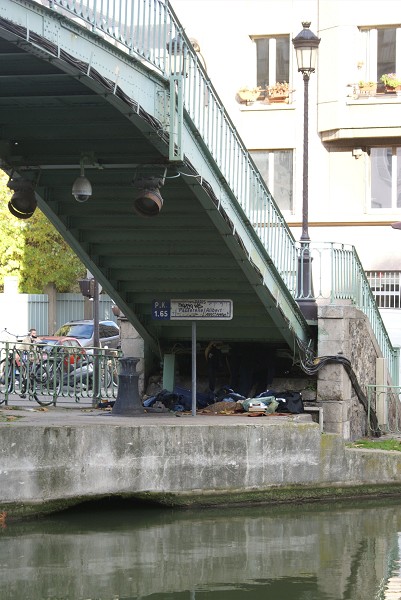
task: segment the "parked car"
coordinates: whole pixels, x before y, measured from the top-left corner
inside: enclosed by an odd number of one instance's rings
[[[94,347],[94,325],[93,320],[72,320],[61,326],[55,333],[56,336],[66,336],[78,339],[80,343],[83,347]],[[120,338],[120,331],[118,326],[112,321],[99,321],[99,339],[101,347],[116,348],[120,348],[121,343]]]
[[[43,357],[45,353],[54,356],[54,352],[57,348],[57,355],[63,356],[63,361],[66,368],[69,365],[74,365],[85,357],[86,353],[82,345],[78,339],[72,337],[60,336],[41,336],[38,345],[39,346]]]

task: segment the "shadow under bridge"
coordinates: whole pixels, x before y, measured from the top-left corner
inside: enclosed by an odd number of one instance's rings
[[[10,177],[15,194],[32,199],[33,190],[38,205],[149,345],[157,354],[191,338],[191,326],[186,320],[154,319],[154,301],[185,299],[231,299],[234,313],[231,320],[198,320],[197,340],[264,344],[296,353],[312,339],[311,330],[295,302],[297,256],[293,237],[223,107],[194,49],[169,6],[159,0],[131,1],[129,18],[107,12],[114,3],[98,1],[96,13],[89,2],[61,1],[3,0],[0,9],[0,132],[0,166]],[[91,195],[85,185],[77,202],[72,195],[72,185],[79,175],[91,183]]]

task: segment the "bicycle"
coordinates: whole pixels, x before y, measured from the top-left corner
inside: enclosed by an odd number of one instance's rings
[[[8,394],[14,392],[16,387],[19,387],[21,378],[21,365],[20,356],[15,354],[16,344],[19,338],[16,334],[12,334],[5,327],[0,334],[4,338],[3,333],[9,338],[6,340],[2,340],[0,350],[1,354],[6,356],[0,360],[0,404],[3,404],[6,400]],[[10,337],[14,338],[14,346],[11,346]]]
[[[96,354],[92,354],[82,347],[78,349],[61,346],[54,346],[42,344],[29,344],[27,351],[27,344],[4,342],[5,349],[0,349],[6,355],[0,362],[0,405],[7,401],[10,394],[17,394],[22,398],[28,396],[30,400],[34,400],[41,406],[55,405],[58,397],[63,396],[74,397],[77,403],[83,397],[114,397],[117,391],[118,381],[117,365],[119,352],[115,351],[97,349]]]
[[[75,401],[79,402],[81,397],[99,397],[100,395],[113,396],[118,383],[116,373],[116,355],[107,350],[97,350],[96,355],[83,349],[59,347],[42,347],[42,354],[34,373],[34,379],[36,383],[36,391],[40,390],[39,403],[52,403],[45,395],[49,395],[56,399],[60,396],[75,397]]]
[[[34,400],[39,404],[43,406],[47,406],[55,402],[55,398],[57,394],[57,389],[49,386],[45,390],[43,387],[43,374],[41,366],[42,362],[35,345],[29,345],[29,350],[17,347],[21,342],[16,335],[4,329],[7,334],[15,337],[17,341],[10,345],[10,341],[2,342],[5,348],[1,348],[1,353],[6,355],[0,361],[0,404],[7,403],[9,395],[13,393],[17,394],[23,399],[27,394],[30,400]]]

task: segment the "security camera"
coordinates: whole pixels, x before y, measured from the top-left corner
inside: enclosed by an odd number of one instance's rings
[[[92,193],[92,187],[90,182],[87,178],[83,176],[79,176],[75,181],[72,187],[72,194],[78,202],[85,202],[91,197]]]

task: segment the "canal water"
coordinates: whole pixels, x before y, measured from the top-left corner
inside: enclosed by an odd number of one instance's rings
[[[0,599],[5,600],[130,600],[396,600],[401,598],[400,558],[401,536],[401,503],[398,499],[376,504],[365,500],[355,504],[334,502],[330,505],[313,504],[301,506],[252,507],[237,509],[178,510],[105,505],[80,508],[40,520],[6,523],[0,530]]]

